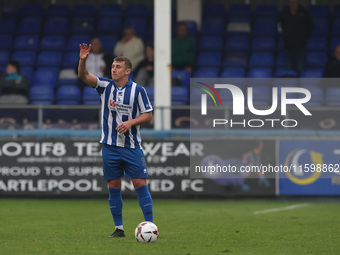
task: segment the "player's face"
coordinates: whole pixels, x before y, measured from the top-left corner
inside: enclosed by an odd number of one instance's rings
[[[131,70],[127,68],[126,69],[125,62],[120,62],[114,61],[112,64],[111,72],[112,78],[114,81],[118,81],[127,76],[129,76]]]

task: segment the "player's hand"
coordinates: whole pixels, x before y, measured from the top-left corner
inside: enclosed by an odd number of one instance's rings
[[[81,44],[79,45],[80,49],[80,59],[85,60],[86,60],[90,52],[92,46],[91,43],[88,47],[88,45],[83,43],[84,44]]]
[[[117,132],[123,134],[129,130],[131,128],[132,124],[130,121],[126,121],[122,123],[117,126],[116,129]]]

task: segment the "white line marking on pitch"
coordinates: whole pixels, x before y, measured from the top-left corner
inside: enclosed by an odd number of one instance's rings
[[[269,209],[260,211],[256,211],[252,213],[254,214],[258,214],[269,213],[282,211],[287,210],[291,210],[303,207],[309,206],[309,204],[308,203],[305,203],[301,204],[297,204],[284,207],[278,208]]]

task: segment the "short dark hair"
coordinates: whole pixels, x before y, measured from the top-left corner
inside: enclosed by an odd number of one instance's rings
[[[132,69],[132,64],[130,60],[130,59],[127,58],[123,56],[117,56],[119,57],[115,57],[113,60],[113,62],[125,62],[125,67],[128,69]]]
[[[18,73],[20,73],[20,69],[21,67],[19,62],[14,60],[12,60],[8,62],[8,64],[15,67]]]

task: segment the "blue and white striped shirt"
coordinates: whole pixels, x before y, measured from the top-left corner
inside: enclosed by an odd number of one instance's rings
[[[121,123],[131,119],[135,119],[143,113],[150,112],[153,110],[145,89],[131,80],[122,88],[117,87],[113,80],[105,78],[97,77],[97,84],[95,88],[101,97],[101,112],[102,118],[101,122],[102,128],[101,143],[129,148],[141,148],[140,126],[138,125],[132,126],[128,131],[123,134],[118,133],[115,129]]]

